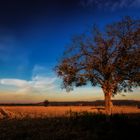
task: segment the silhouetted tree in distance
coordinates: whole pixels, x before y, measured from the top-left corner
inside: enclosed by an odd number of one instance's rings
[[[49,101],[47,100],[46,100],[43,102],[44,106],[48,106],[49,105]]]
[[[126,91],[124,92],[131,91],[135,87],[140,85],[140,19],[133,19],[129,17],[126,17],[121,20],[122,21],[116,22],[106,26],[104,32],[95,27],[91,29],[91,32],[73,37],[72,41],[68,49],[64,52],[64,56],[63,56],[58,64],[55,69],[58,76],[63,79],[63,84],[62,88],[66,88],[67,92],[68,91],[72,90],[74,86],[77,87],[89,84],[90,82],[92,86],[98,86],[102,88],[105,98],[105,107],[107,115],[111,114],[111,105],[112,107],[111,97],[115,95],[119,92]]]

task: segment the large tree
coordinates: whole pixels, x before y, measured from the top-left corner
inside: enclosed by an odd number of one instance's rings
[[[57,75],[63,79],[63,87],[68,91],[72,90],[74,86],[76,87],[84,85],[91,83],[92,86],[98,86],[102,88],[105,98],[105,105],[106,113],[109,114],[111,113],[111,105],[112,107],[111,97],[115,95],[119,92],[126,91],[132,91],[134,87],[140,86],[140,19],[133,19],[129,17],[125,17],[120,21],[106,26],[104,31],[100,31],[99,29],[95,28],[91,28],[90,32],[73,37],[72,41],[70,45],[66,50],[63,57],[61,59],[56,68]]]

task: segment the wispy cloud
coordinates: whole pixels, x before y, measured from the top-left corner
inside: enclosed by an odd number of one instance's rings
[[[12,85],[18,87],[23,87],[28,85],[28,84],[26,80],[14,79],[10,79],[6,78],[8,79],[0,79],[0,84],[5,85]]]
[[[16,79],[4,78],[0,79],[0,85],[11,86],[13,86],[16,90],[17,93],[24,93],[37,92],[41,93],[46,92],[55,88],[56,88],[56,82],[57,78],[53,76],[54,77],[50,76],[48,76],[45,74],[46,70],[45,72],[45,67],[39,66],[35,66],[33,69],[33,75],[31,79],[31,80]]]
[[[48,68],[47,67],[36,64],[37,65],[34,65],[32,72],[32,76],[36,77],[34,76],[38,75],[45,76],[51,76],[55,74],[52,72],[52,69]]]

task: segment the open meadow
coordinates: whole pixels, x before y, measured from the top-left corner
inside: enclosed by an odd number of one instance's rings
[[[83,112],[100,113],[98,114],[102,113],[105,114],[104,107],[100,106],[97,107],[93,106],[50,106],[46,107],[42,106],[1,106],[0,109],[0,116],[1,120],[3,118],[13,119],[14,118],[18,119],[27,118],[37,118],[54,117],[61,117],[70,115],[70,112]],[[114,106],[112,110],[112,114],[117,114],[115,113],[124,114],[129,114],[140,113],[140,109],[138,107],[134,106]]]
[[[97,107],[91,106],[50,106],[46,107],[42,106],[0,106],[0,113],[1,117],[0,122],[0,140],[88,140],[92,139],[97,140],[104,140],[108,139],[109,140],[114,139],[112,140],[125,139],[136,139],[139,137],[140,123],[140,110],[138,107],[124,106],[114,106],[112,112],[112,116],[106,116],[104,113],[104,108],[101,106]]]

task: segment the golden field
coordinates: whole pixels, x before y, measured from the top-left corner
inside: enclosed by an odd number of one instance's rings
[[[42,106],[0,106],[0,118],[1,116],[0,123],[0,140],[88,140],[92,139],[97,140],[106,140],[131,139],[136,139],[139,137],[140,123],[140,110],[138,107],[126,106],[114,106],[112,111],[113,115],[109,116],[104,115],[104,108],[101,106],[96,107],[92,106],[50,106],[46,107]],[[74,113],[76,112],[82,112],[80,113]],[[118,112],[120,114],[114,114]]]
[[[50,106],[46,107],[42,106],[1,106],[0,109],[0,118],[16,118],[20,119],[28,117],[31,118],[39,118],[52,117],[56,117],[65,116],[69,115],[70,112],[87,112],[100,113],[104,113],[104,107],[100,106],[99,107],[89,106]],[[114,106],[112,110],[113,115],[114,114],[116,113],[125,114],[129,114],[140,113],[140,109],[138,107],[130,106]]]

